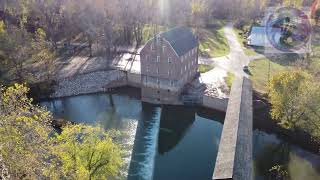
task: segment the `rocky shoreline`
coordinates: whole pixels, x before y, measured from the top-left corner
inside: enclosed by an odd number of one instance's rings
[[[116,81],[120,81],[124,79],[126,74],[122,71],[116,70],[108,70],[106,71],[99,71],[83,74],[77,75],[70,77],[59,79],[54,87],[54,93],[50,95],[50,98],[56,98],[72,96],[91,93],[103,92],[107,90],[107,86],[111,83]]]

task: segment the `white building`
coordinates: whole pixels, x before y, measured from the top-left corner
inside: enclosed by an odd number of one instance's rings
[[[279,43],[281,35],[281,29],[279,28],[273,28],[268,30],[271,31],[267,33],[267,31],[266,27],[262,27],[254,26],[256,27],[252,27],[250,34],[247,39],[248,41],[247,45],[253,46],[268,47],[272,47],[272,43],[271,42],[275,43]]]

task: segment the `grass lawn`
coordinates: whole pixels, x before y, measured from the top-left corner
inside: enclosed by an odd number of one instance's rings
[[[224,78],[226,83],[229,88],[230,90],[232,85],[232,84],[235,77],[235,75],[233,73],[229,72],[228,72],[226,77]]]
[[[245,47],[244,52],[247,56],[254,56],[259,54],[254,50],[255,49],[250,48],[246,48]]]
[[[262,47],[255,47],[245,46],[246,42],[246,40],[244,36],[243,37],[244,31],[236,28],[234,28],[234,31],[237,36],[237,38],[239,42],[242,46],[244,50],[244,53],[248,56],[253,56],[261,54],[263,54],[264,50],[264,48]]]
[[[253,56],[261,54],[265,53],[264,52],[264,48],[262,47],[251,47],[249,46],[244,48],[244,53],[248,56]]]
[[[253,84],[253,88],[257,91],[261,93],[266,93],[267,91],[268,76],[269,64],[270,61],[270,78],[274,75],[281,72],[292,69],[290,66],[283,65],[273,62],[266,58],[262,58],[264,59],[261,59],[250,62],[249,66],[250,74],[250,79],[252,80]]]
[[[215,67],[213,65],[209,65],[199,64],[198,67],[198,69],[200,73],[204,73],[209,71],[213,69]]]
[[[227,40],[224,34],[223,26],[218,26],[216,27],[209,27],[205,29],[202,29],[204,28],[198,30],[199,43],[200,55],[207,57],[220,57],[229,54],[230,50]]]
[[[246,41],[243,35],[244,33],[244,31],[240,29],[234,28],[233,29],[233,30],[237,37],[239,43],[243,46]]]

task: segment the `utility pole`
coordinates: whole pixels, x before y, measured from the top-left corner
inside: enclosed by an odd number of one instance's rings
[[[271,66],[271,62],[269,59],[268,63],[269,61],[268,66],[268,79],[267,83],[271,82],[270,81],[270,72]],[[268,89],[268,95],[270,92],[269,87]]]

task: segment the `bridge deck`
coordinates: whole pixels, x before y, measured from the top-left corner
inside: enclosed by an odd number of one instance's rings
[[[226,115],[222,132],[219,148],[214,171],[213,178],[214,180],[219,179],[252,180],[252,86],[250,80],[244,77],[240,79],[236,79],[233,83],[228,104]]]

